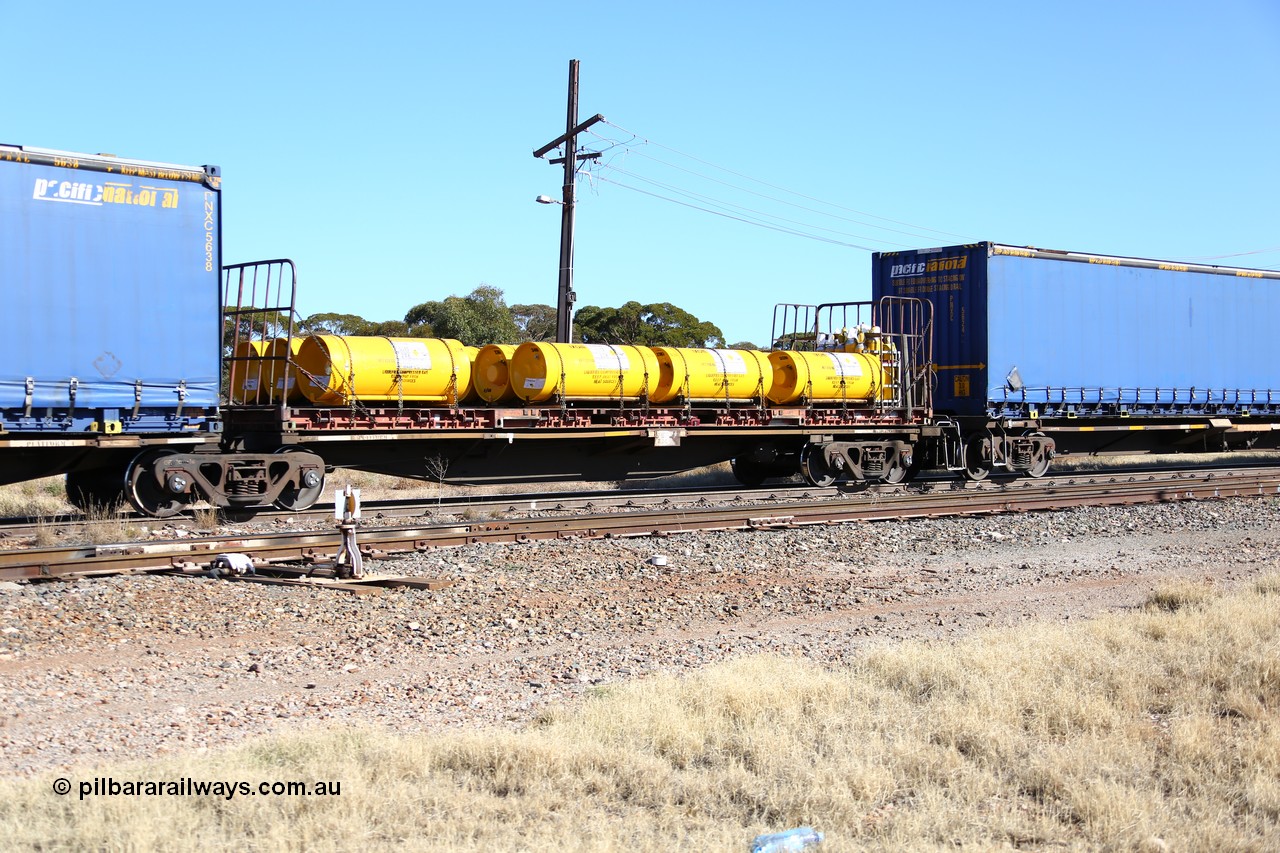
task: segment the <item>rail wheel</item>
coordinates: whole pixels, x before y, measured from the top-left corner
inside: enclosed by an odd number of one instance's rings
[[[74,471],[67,474],[65,487],[68,500],[74,506],[83,512],[90,512],[112,510],[126,501],[125,484],[125,472],[119,469],[109,468],[84,471]]]
[[[985,436],[973,436],[965,443],[964,450],[965,465],[964,474],[965,478],[971,481],[981,481],[990,475],[992,468],[992,463],[989,442]]]
[[[1049,452],[1045,450],[1042,444],[1038,444],[1039,450],[1034,456],[1031,466],[1025,472],[1030,478],[1042,478],[1048,472],[1051,462],[1051,456]],[[1035,432],[1031,432],[1026,435],[1033,437],[1044,438],[1043,433]]]
[[[922,466],[913,450],[898,455],[895,462],[884,474],[882,481],[887,484],[894,485],[909,482],[918,474]]]
[[[830,487],[837,479],[836,473],[827,466],[824,459],[823,448],[818,445],[807,445],[801,453],[800,464],[800,471],[804,479],[813,486],[820,488]]]
[[[125,490],[130,503],[141,513],[156,518],[167,518],[179,514],[194,498],[190,493],[171,493],[155,481],[154,470],[156,465],[164,456],[174,455],[174,451],[164,450],[146,450],[141,453],[130,463],[125,478]]]
[[[286,488],[274,502],[274,506],[284,510],[299,511],[311,508],[323,494],[325,481],[323,469],[319,472],[310,469],[302,475],[302,481],[297,488]],[[278,454],[305,452],[293,447],[282,447],[274,451]]]

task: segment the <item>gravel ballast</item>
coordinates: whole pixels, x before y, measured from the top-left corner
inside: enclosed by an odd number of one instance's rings
[[[570,701],[592,687],[664,671],[691,671],[734,655],[764,652],[802,655],[829,665],[847,661],[871,644],[959,637],[976,629],[1036,619],[1075,620],[1139,604],[1157,587],[1180,578],[1232,584],[1280,569],[1280,497],[975,517],[867,523],[748,533],[693,533],[661,538],[464,546],[365,565],[378,573],[456,579],[456,585],[435,592],[403,588],[373,596],[194,577],[134,576],[35,584],[0,584],[0,759],[5,776],[222,747],[264,733],[314,726],[373,725],[407,733],[453,726],[523,724],[551,703]]]

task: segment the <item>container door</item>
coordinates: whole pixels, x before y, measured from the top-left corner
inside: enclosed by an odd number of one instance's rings
[[[988,368],[986,354],[987,326],[987,261],[989,243],[963,246],[873,254],[873,299],[878,300],[884,296],[913,297],[930,301],[933,305],[934,409],[939,414],[976,415],[985,414]]]

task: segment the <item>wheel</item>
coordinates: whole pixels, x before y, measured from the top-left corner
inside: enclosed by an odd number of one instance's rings
[[[318,473],[318,479],[315,471],[308,471],[303,475],[304,481],[295,487],[286,487],[275,501],[273,505],[280,509],[286,510],[299,511],[307,509],[314,505],[323,494],[325,482],[323,468]],[[282,447],[274,451],[278,454],[307,452],[294,447]],[[314,478],[314,482],[309,481]]]
[[[155,481],[154,470],[157,463],[166,456],[174,455],[174,451],[162,450],[147,450],[139,454],[130,464],[125,477],[126,493],[130,503],[141,513],[156,518],[167,518],[179,514],[195,497],[189,493],[172,494]]]
[[[1031,465],[1026,472],[1027,476],[1038,479],[1043,477],[1048,472],[1051,462],[1050,454],[1042,449],[1035,457]],[[1032,437],[1043,437],[1042,433],[1035,432],[1027,434]]]
[[[965,468],[964,473],[965,478],[971,481],[981,481],[991,474],[992,467],[988,442],[984,436],[973,436],[964,445]]]
[[[837,475],[824,463],[822,446],[817,445],[807,445],[801,453],[800,468],[801,474],[806,481],[815,487],[824,488],[831,486],[837,480]]]
[[[916,452],[915,447],[909,447],[897,456],[895,462],[883,475],[882,481],[887,484],[894,485],[908,482],[913,479],[921,470],[923,459]]]
[[[767,476],[762,466],[748,457],[736,457],[731,460],[731,467],[735,478],[743,485],[753,487],[761,485]]]
[[[126,502],[125,483],[125,472],[120,469],[109,468],[84,471],[74,471],[67,474],[65,487],[68,500],[75,507],[85,513],[110,511]]]

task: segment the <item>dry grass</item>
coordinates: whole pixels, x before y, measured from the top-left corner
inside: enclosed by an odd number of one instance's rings
[[[65,478],[59,476],[0,486],[0,518],[40,518],[68,514],[76,511],[66,499],[65,490]]]
[[[120,505],[110,506],[93,506],[82,512],[76,509],[77,516],[45,515],[36,517],[36,531],[33,544],[37,547],[52,547],[78,545],[102,545],[136,541],[145,535],[144,530],[124,514],[124,507]]]
[[[1280,848],[1280,729],[1280,578],[1272,577],[1231,596],[1203,587],[1159,592],[1146,608],[1076,626],[1041,625],[984,633],[957,644],[907,644],[871,653],[849,670],[830,671],[796,658],[748,657],[684,678],[656,677],[605,690],[520,732],[483,731],[400,738],[375,731],[327,731],[269,740],[211,757],[118,766],[0,783],[0,839],[9,849],[232,850],[740,850],[757,833],[809,823],[827,834],[822,850],[941,849],[1267,850]],[[78,784],[96,776],[123,779],[276,780],[340,781],[341,797],[77,797]],[[68,797],[49,792],[57,775],[74,783]]]
[[[216,507],[201,503],[197,506],[192,507],[190,511],[194,528],[202,532],[216,532],[223,522]]]

